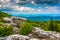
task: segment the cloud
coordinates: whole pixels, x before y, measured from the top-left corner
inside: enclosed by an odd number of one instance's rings
[[[17,10],[21,12],[34,12],[35,10],[35,9],[27,7],[23,7],[17,6],[12,6],[13,10]]]
[[[45,3],[49,4],[53,3],[51,4],[59,3],[60,1],[58,0],[35,0],[33,1],[37,4]]]
[[[46,10],[50,13],[59,13],[59,12],[58,8],[60,7],[54,6],[52,7],[50,7]]]
[[[24,0],[23,1],[19,0],[0,0],[0,10],[4,11],[5,9],[5,11],[9,10],[10,11],[11,10],[23,12],[33,13],[37,13],[35,12],[40,13],[58,13],[60,10],[57,10],[60,8],[57,6],[50,6],[47,4],[46,3],[44,7],[41,7],[41,4],[38,8],[34,8],[25,6],[22,6],[27,3],[31,3],[35,5],[35,4],[39,4],[41,2],[45,2],[47,0],[28,0],[24,1]],[[49,0],[49,2],[50,2],[50,1]],[[56,0],[56,2],[57,2],[57,1]],[[18,4],[19,4],[19,5],[18,6]],[[23,5],[20,5],[21,4]],[[33,6],[33,5],[32,4],[32,6]],[[34,7],[35,7],[35,6],[34,5]]]
[[[27,4],[31,2],[31,0],[16,0],[16,3],[19,4],[24,5],[22,4]]]
[[[14,6],[12,5],[16,3],[12,2],[12,0],[0,0],[0,12],[2,9],[2,11],[6,10],[4,11],[10,10],[8,11],[12,10],[11,7]]]
[[[2,6],[3,5],[0,5],[0,9]]]

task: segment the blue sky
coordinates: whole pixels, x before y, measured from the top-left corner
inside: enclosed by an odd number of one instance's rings
[[[60,14],[60,0],[0,0],[0,11],[2,11],[6,12],[10,14]]]

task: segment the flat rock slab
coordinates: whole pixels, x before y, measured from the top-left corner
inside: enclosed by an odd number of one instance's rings
[[[0,37],[0,40],[7,40],[7,37]]]

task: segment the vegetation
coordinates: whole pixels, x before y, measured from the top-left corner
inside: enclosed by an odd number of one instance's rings
[[[60,32],[60,21],[56,20],[55,22],[52,17],[50,21],[36,22],[38,21],[26,21],[24,25],[22,25],[24,26],[20,28],[21,30],[20,29],[21,34],[25,35],[29,33],[31,33],[33,27],[39,27],[47,31],[53,31]]]
[[[4,12],[0,12],[0,18],[5,17],[10,17],[12,16]]]
[[[7,36],[12,34],[13,27],[12,26],[8,26],[4,25],[4,22],[3,17],[11,17],[11,15],[6,14],[8,13],[0,12],[0,37],[3,36]]]
[[[32,32],[33,27],[39,27],[47,31],[53,31],[60,32],[60,21],[56,20],[54,21],[52,17],[50,21],[36,22],[38,21],[28,21],[28,19],[22,27],[20,27],[20,34],[24,35],[28,34]],[[0,25],[0,36],[7,36],[12,34],[12,31],[13,27],[12,26],[8,26],[8,27],[4,25],[3,25],[4,23],[3,17],[11,17],[11,15],[6,14],[8,13],[0,12],[0,23],[2,22],[3,24],[1,24]]]
[[[49,25],[49,30],[54,31],[54,27],[53,20],[52,17]]]
[[[20,33],[23,35],[25,35],[32,32],[33,27],[30,23],[26,22],[23,27],[20,28]]]
[[[56,20],[54,21],[52,17],[50,21],[47,21],[39,22],[35,21],[37,22],[33,21],[26,21],[35,27],[39,27],[47,31],[50,31],[48,30],[53,31],[60,32],[60,21]]]
[[[0,22],[4,22],[3,17],[10,17],[12,16],[8,14],[3,12],[0,12]]]
[[[3,26],[0,26],[0,37],[4,36],[8,36],[12,34],[13,27],[12,26],[8,26],[8,27],[4,25],[5,26],[1,25]]]

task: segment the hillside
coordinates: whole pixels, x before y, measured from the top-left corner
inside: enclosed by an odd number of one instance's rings
[[[1,18],[6,17],[10,17],[12,16],[8,14],[3,12],[0,12],[0,22],[3,22],[3,19]]]
[[[12,16],[8,14],[3,12],[0,12],[0,18],[3,17],[10,17]]]

